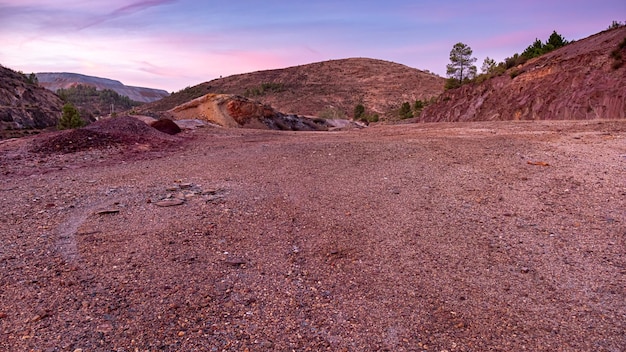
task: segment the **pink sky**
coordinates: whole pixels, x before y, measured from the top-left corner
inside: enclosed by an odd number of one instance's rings
[[[113,0],[105,1],[84,1],[0,0],[0,65],[25,72],[72,72],[120,80],[125,84],[158,88],[174,91],[222,76],[259,70],[279,68],[327,60],[354,57],[368,57],[392,61],[444,75],[450,50],[457,41],[473,47],[478,66],[487,55],[499,61],[522,50],[537,38],[545,40],[554,29],[569,40],[581,39],[607,28],[613,20],[626,22],[626,2],[611,0],[585,1],[528,1],[505,4],[500,1],[413,1],[409,0],[288,2],[267,0],[262,2],[246,0],[229,3],[221,1],[152,0],[136,1]]]

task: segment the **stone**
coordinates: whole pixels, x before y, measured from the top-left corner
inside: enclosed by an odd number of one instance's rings
[[[168,207],[181,205],[185,203],[185,201],[181,199],[167,199],[156,202],[155,205],[161,207]]]
[[[527,267],[522,267],[521,270],[522,273],[527,273],[531,270]]]
[[[225,261],[226,264],[233,266],[240,266],[246,264],[246,262],[243,258],[237,257],[228,257]]]
[[[102,209],[104,210],[99,210],[94,214],[99,215],[116,214],[120,212],[120,210],[118,209]]]

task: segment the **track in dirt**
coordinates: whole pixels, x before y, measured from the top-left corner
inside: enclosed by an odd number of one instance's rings
[[[180,145],[153,152],[124,153],[88,149],[76,153],[39,155],[28,151],[28,140],[0,144],[3,167],[0,210],[3,214],[0,259],[0,347],[11,350],[305,350],[482,351],[486,350],[587,351],[621,351],[626,345],[625,251],[626,213],[626,121],[560,121],[382,126],[353,131],[313,133],[210,129],[182,133]],[[178,206],[157,206],[162,199],[181,199]]]

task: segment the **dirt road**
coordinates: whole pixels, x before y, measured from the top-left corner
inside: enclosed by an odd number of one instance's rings
[[[45,136],[0,142],[0,350],[15,351],[380,351],[622,351],[626,349],[626,121],[564,121],[380,126],[341,132],[285,132],[213,129],[189,130],[165,146],[145,142],[60,154],[31,151]]]

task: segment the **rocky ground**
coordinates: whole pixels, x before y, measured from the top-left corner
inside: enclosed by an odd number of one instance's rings
[[[56,132],[0,142],[0,351],[318,351],[622,351],[626,349],[626,121],[596,121],[500,122],[382,126],[340,132],[287,132],[209,128],[190,130],[176,136],[159,135],[129,122],[118,131],[105,125],[80,132]]]

